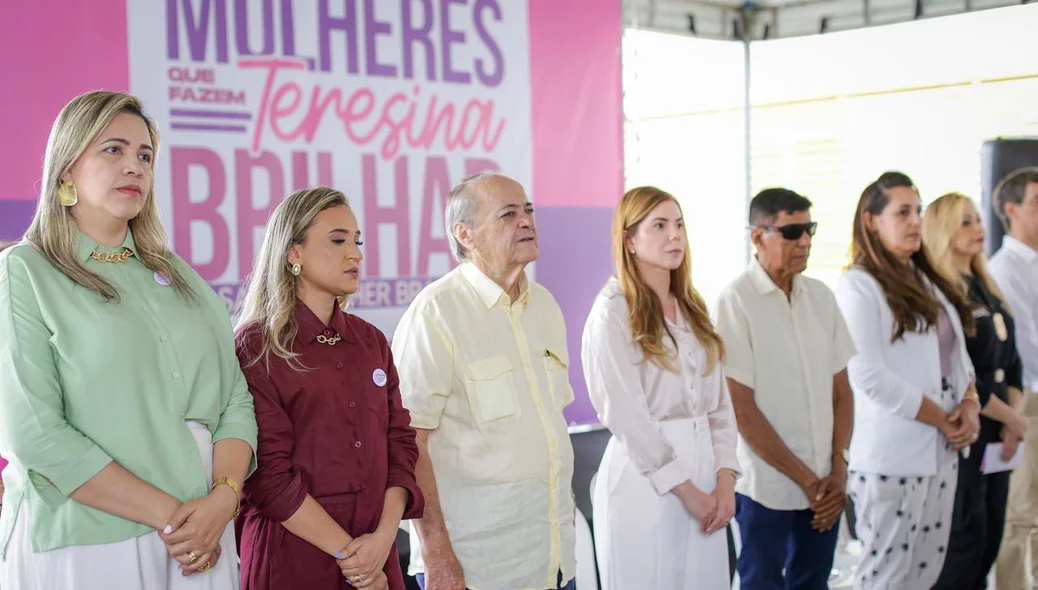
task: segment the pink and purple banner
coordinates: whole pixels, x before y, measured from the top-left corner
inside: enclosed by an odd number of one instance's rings
[[[162,132],[155,195],[175,249],[231,304],[251,267],[271,209],[291,191],[321,183],[337,187],[349,196],[365,233],[365,261],[355,311],[390,334],[415,292],[453,266],[443,232],[443,198],[463,175],[496,168],[522,182],[536,206],[542,256],[530,272],[558,298],[567,319],[577,401],[566,413],[577,425],[596,421],[587,402],[579,362],[579,334],[595,293],[609,274],[610,211],[622,192],[622,135],[619,0],[310,0],[170,0],[147,2],[125,0],[61,1],[44,3],[7,3],[0,7],[0,45],[9,58],[0,66],[3,100],[0,123],[6,137],[0,160],[0,239],[20,237],[34,211],[47,135],[56,112],[74,95],[96,88],[129,91],[140,96]]]

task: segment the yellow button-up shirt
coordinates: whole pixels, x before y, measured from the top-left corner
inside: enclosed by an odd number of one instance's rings
[[[562,409],[574,398],[569,382],[565,325],[560,308],[547,289],[524,278],[521,297],[513,303],[506,292],[472,264],[466,262],[426,288],[416,298],[399,323],[392,342],[403,401],[412,416],[412,427],[430,430],[429,449],[447,530],[455,553],[464,569],[466,586],[474,590],[555,588],[560,570],[564,581],[574,577],[574,506],[572,494],[573,454]],[[411,575],[424,572],[419,541],[412,527]]]

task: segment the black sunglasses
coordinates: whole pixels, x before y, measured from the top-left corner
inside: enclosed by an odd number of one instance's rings
[[[812,237],[815,235],[817,228],[817,222],[804,223],[790,224],[782,226],[773,226],[767,225],[755,226],[767,231],[772,231],[779,232],[785,240],[798,240],[805,232]]]

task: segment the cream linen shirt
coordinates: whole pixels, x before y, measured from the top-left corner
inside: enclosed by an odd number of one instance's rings
[[[1015,321],[1015,340],[1024,370],[1024,386],[1032,392],[1038,392],[1038,253],[1028,245],[1010,236],[1005,236],[1001,247],[991,258],[989,264],[990,271],[1008,303]]]
[[[794,277],[790,299],[772,280],[755,258],[747,270],[723,291],[719,299],[717,327],[725,342],[727,355],[725,370],[728,377],[752,390],[756,405],[789,449],[820,478],[828,475],[831,469],[834,420],[833,397],[833,376],[844,370],[856,350],[833,293],[820,281],[801,276]],[[778,510],[803,510],[811,507],[808,498],[795,482],[754,453],[740,436],[738,456],[745,474],[737,483],[737,491],[769,509]]]
[[[464,263],[422,290],[401,318],[392,342],[403,402],[411,413],[413,427],[430,430],[429,448],[445,522],[454,551],[464,569],[466,586],[473,590],[555,588],[560,570],[564,581],[575,577],[574,503],[572,493],[573,453],[562,409],[574,399],[569,380],[565,324],[559,306],[547,290],[523,277],[522,295],[513,305],[504,290],[470,263]],[[425,571],[419,541],[412,525],[410,575]]]
[[[678,323],[666,322],[677,343],[677,356],[681,372],[670,371],[644,360],[640,346],[632,342],[627,304],[616,280],[612,277],[597,297],[585,325],[582,340],[582,360],[590,397],[600,420],[624,447],[637,469],[650,480],[657,493],[663,495],[690,478],[692,467],[683,465],[662,430],[661,422],[704,416],[708,418],[716,469],[728,468],[738,472],[739,466],[736,456],[736,423],[722,366],[705,375],[706,352],[680,314]],[[673,345],[665,338],[668,349],[673,351]]]

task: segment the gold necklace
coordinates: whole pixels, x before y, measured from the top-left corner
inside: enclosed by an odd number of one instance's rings
[[[128,248],[124,248],[121,252],[115,253],[100,252],[96,249],[91,252],[90,258],[101,263],[121,263],[126,262],[127,259],[134,256],[133,251]]]
[[[319,334],[315,339],[320,343],[325,344],[333,346],[334,345],[341,340],[341,336],[338,334],[336,334],[330,338],[323,335],[324,334]]]

